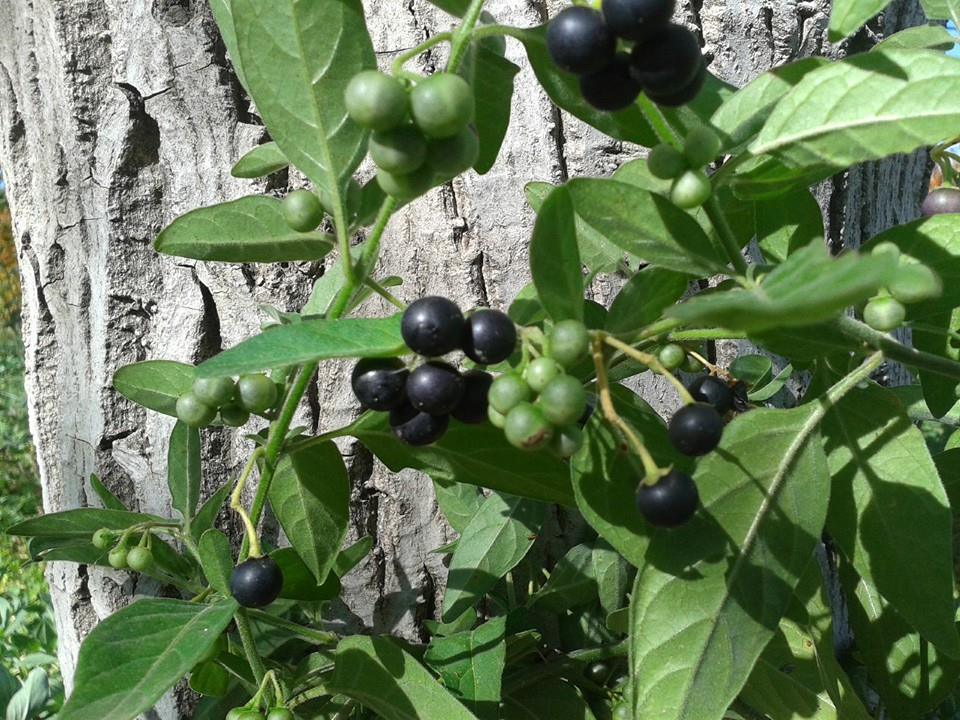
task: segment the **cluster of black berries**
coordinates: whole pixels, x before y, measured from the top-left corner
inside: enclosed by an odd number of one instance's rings
[[[468,424],[479,424],[487,419],[487,395],[493,381],[491,374],[477,368],[461,374],[452,364],[437,359],[458,349],[478,365],[493,365],[507,360],[516,349],[517,333],[513,321],[504,313],[489,309],[476,309],[465,318],[458,306],[447,298],[431,296],[416,301],[407,308],[402,317],[401,330],[404,341],[410,350],[427,360],[410,371],[401,360],[367,358],[359,361],[352,372],[352,386],[355,396],[366,409],[390,412],[390,424],[398,439],[413,446],[429,445],[440,439],[446,431],[451,417]]]
[[[703,456],[715,449],[721,440],[724,427],[724,416],[734,409],[735,394],[732,388],[720,379],[710,375],[700,375],[687,388],[695,402],[683,407],[675,413],[669,424],[668,431],[669,438],[674,447],[684,455],[696,457]],[[676,527],[684,524],[692,518],[699,505],[699,495],[696,485],[691,477],[674,469],[653,485],[642,483],[636,492],[637,507],[649,523],[659,527]]]
[[[247,423],[251,414],[262,414],[272,409],[280,398],[280,387],[266,375],[260,374],[242,375],[237,382],[232,378],[199,378],[194,381],[191,390],[181,395],[176,402],[177,417],[190,427],[204,427],[210,425],[218,416],[223,424],[229,427],[241,427]]]
[[[684,105],[694,99],[702,87],[706,77],[706,67],[697,37],[684,27],[670,22],[676,0],[603,0],[602,12],[580,6],[567,8],[549,23],[546,39],[548,52],[556,66],[580,77],[580,89],[585,100],[599,110],[614,111],[625,108],[634,102],[641,91],[657,104],[669,107]],[[618,39],[633,43],[632,51],[628,52],[618,50]]]
[[[372,131],[368,147],[370,157],[378,168],[377,179],[382,189],[389,195],[404,201],[420,196],[433,187],[449,180],[473,166],[479,154],[479,142],[476,132],[471,126],[476,111],[473,92],[468,82],[458,75],[450,73],[437,73],[421,80],[410,90],[398,79],[374,70],[360,72],[350,80],[345,92],[345,103],[350,118],[357,124]]]
[[[566,373],[587,354],[589,343],[588,331],[582,322],[567,319],[556,324],[548,335],[544,355],[534,359],[521,371],[509,372],[497,378],[490,387],[488,417],[493,425],[504,430],[505,438],[515,447],[526,450],[535,450],[548,447],[560,457],[568,458],[575,454],[583,442],[581,424],[590,411],[586,392],[580,379]]]

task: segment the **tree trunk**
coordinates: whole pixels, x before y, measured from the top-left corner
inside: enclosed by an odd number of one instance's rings
[[[150,245],[158,230],[184,211],[252,193],[288,189],[301,181],[292,173],[257,183],[230,178],[230,165],[263,138],[263,128],[237,82],[204,0],[5,0],[0,9],[0,145],[0,163],[8,183],[23,282],[28,395],[46,511],[99,504],[87,480],[93,471],[133,509],[167,514],[170,503],[165,482],[166,446],[172,420],[142,411],[111,390],[112,373],[123,364],[155,357],[196,363],[258,331],[263,302],[287,311],[298,310],[324,265],[236,266],[160,257]],[[569,176],[607,174],[638,152],[553,109],[537,86],[519,48],[511,43],[508,56],[520,65],[511,129],[496,168],[483,178],[470,173],[404,209],[392,222],[384,241],[383,271],[407,279],[399,294],[408,301],[427,293],[451,295],[467,308],[478,304],[504,308],[528,280],[526,248],[534,218],[521,191],[527,180],[563,181]],[[451,539],[432,498],[430,480],[414,472],[389,473],[356,444],[344,447],[354,472],[353,537],[371,533],[378,542],[368,561],[345,581],[345,603],[337,612],[349,626],[414,635],[438,605],[445,577],[440,557],[429,552]],[[773,65],[814,53],[840,54],[825,41],[828,0],[696,0],[678,10],[679,18],[699,28],[715,74],[738,86]],[[924,182],[925,161],[919,156],[866,166],[821,187],[831,243],[858,243],[877,231],[915,216]],[[80,641],[96,623],[138,594],[156,592],[156,586],[126,573],[54,562],[47,571],[57,618],[62,670],[69,690]],[[382,62],[452,24],[450,18],[423,1],[367,0],[371,31]],[[351,420],[357,411],[339,366],[325,366],[302,411],[302,424],[324,430]],[[235,475],[250,449],[239,432],[205,431],[205,494]],[[488,8],[502,23],[537,25],[564,4],[553,0],[490,0]],[[884,19],[851,41],[859,49],[878,35],[923,21],[917,0],[897,1]],[[666,408],[674,396],[655,380],[643,384],[650,401]],[[159,717],[176,717],[184,699],[169,696],[158,709]],[[593,288],[598,300],[609,299],[617,283],[603,280]],[[238,535],[237,521],[225,513],[220,519]],[[443,60],[427,56],[423,70]]]

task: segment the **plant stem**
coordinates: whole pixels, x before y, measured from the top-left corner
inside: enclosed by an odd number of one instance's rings
[[[485,0],[472,0],[459,27],[455,32],[451,48],[451,52],[446,71],[452,73],[456,72],[461,63],[472,38],[473,31],[482,12]]]
[[[883,351],[887,357],[907,365],[955,380],[960,381],[960,363],[940,356],[910,348],[898,342],[891,336],[874,330],[867,325],[850,317],[844,316],[835,321],[834,326],[847,337],[854,339],[873,349]]]
[[[313,629],[292,621],[258,610],[250,610],[246,612],[250,619],[281,629],[287,630],[305,639],[320,645],[335,645],[339,640],[339,636],[333,633]]]
[[[680,139],[674,131],[658,106],[643,93],[641,93],[637,101],[640,108],[646,119],[661,142],[670,145],[676,149],[682,151],[683,147]]]
[[[744,275],[747,271],[747,264],[743,256],[736,238],[720,205],[717,195],[713,193],[703,206],[706,213],[721,239],[728,259],[739,274]]]
[[[369,277],[363,278],[363,284],[389,303],[400,310],[404,310],[407,306],[379,283]]]
[[[362,278],[368,277],[374,270],[379,254],[382,237],[389,222],[398,205],[397,198],[389,196],[382,202],[369,237],[366,242],[359,263],[359,273]]]
[[[258,686],[262,684],[266,671],[262,661],[257,650],[247,615],[246,610],[241,608],[237,610],[234,617],[245,655]]]
[[[398,75],[402,72],[403,66],[406,62],[414,58],[435,46],[452,39],[453,35],[449,32],[443,32],[435,35],[413,48],[398,55],[392,64],[390,72],[394,75]]]
[[[855,370],[832,386],[819,401],[821,405],[820,418],[844,397],[858,385],[868,379],[873,372],[881,365],[885,358],[883,351],[878,351],[870,356]]]
[[[675,388],[684,404],[693,404],[695,401],[681,381],[662,365],[656,356],[640,351],[625,343],[609,335],[601,334],[602,340],[627,356],[648,367],[655,372],[665,377]]]
[[[668,334],[668,338],[672,341],[680,342],[695,341],[730,340],[747,339],[746,333],[739,331],[735,331],[722,328],[701,328],[699,329],[683,330],[673,331]]]
[[[241,559],[246,558],[248,546],[253,557],[260,557],[262,554],[254,521],[252,521],[243,504],[242,495],[248,479],[256,465],[257,460],[262,455],[263,449],[259,448],[252,453],[238,479],[234,489],[231,494],[230,507],[240,516],[245,528],[243,544],[240,555]]]

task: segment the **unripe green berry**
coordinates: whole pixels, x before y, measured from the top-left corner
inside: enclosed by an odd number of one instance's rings
[[[236,715],[236,720],[264,720],[263,714],[256,710],[250,709],[241,709],[237,716]]]
[[[564,367],[569,368],[586,356],[589,348],[590,339],[587,328],[582,322],[575,320],[564,320],[556,324],[550,332],[548,339],[549,356]]]
[[[270,709],[266,717],[266,720],[295,720],[295,717],[291,711],[284,707],[276,707]]]
[[[868,302],[863,313],[864,321],[872,328],[881,332],[889,332],[899,327],[904,321],[906,314],[905,308],[897,299],[890,297],[877,297]]]
[[[402,175],[414,172],[423,165],[427,155],[427,142],[422,133],[412,125],[403,125],[387,131],[373,133],[370,138],[368,147],[370,156],[379,169],[395,175]]]
[[[532,390],[536,393],[541,393],[553,379],[563,374],[563,369],[553,358],[542,357],[534,360],[528,365],[524,373],[524,378]]]
[[[703,368],[702,363],[695,357],[691,354],[687,354],[681,369],[688,373],[699,373]]]
[[[678,207],[685,209],[693,209],[701,206],[709,199],[712,193],[712,187],[710,181],[701,170],[688,170],[675,181],[671,191],[671,201]]]
[[[943,284],[939,275],[926,265],[920,263],[910,262],[900,264],[895,276],[888,286],[888,290],[893,297],[902,303],[911,304],[939,297],[943,291]]]
[[[530,400],[532,394],[530,386],[518,373],[507,373],[495,379],[488,392],[488,405],[499,413],[504,415],[522,402]],[[491,421],[496,425],[492,417]]]
[[[679,369],[684,363],[687,357],[686,352],[683,347],[675,343],[671,343],[664,346],[660,351],[658,357],[659,361],[666,369],[671,371]]]
[[[350,118],[360,126],[376,131],[388,130],[400,124],[407,115],[409,104],[407,92],[401,82],[390,76],[375,70],[368,70],[357,74],[348,83],[345,93],[345,105]]]
[[[531,404],[525,402],[519,404],[507,414],[504,430],[505,436],[509,443],[520,449],[527,450],[533,450],[541,448],[550,442],[553,436],[553,429],[540,410]]]
[[[495,409],[491,406],[488,406],[488,419],[493,426],[499,429],[504,429],[506,422],[506,416]]]
[[[443,72],[435,74],[419,82],[412,90],[410,96],[411,110],[415,123],[429,138],[447,138],[456,135],[474,120],[475,102],[473,91],[468,82],[458,75]]]
[[[425,164],[414,172],[405,174],[394,174],[382,169],[378,170],[376,177],[381,189],[388,195],[404,202],[410,201],[425,194],[435,185],[436,175],[431,167]]]
[[[568,375],[561,375],[550,381],[539,396],[537,403],[547,420],[555,426],[565,426],[576,422],[583,414],[586,409],[587,399],[586,392],[578,379]]]
[[[324,212],[321,202],[315,193],[304,189],[299,189],[289,193],[282,202],[282,208],[285,220],[292,229],[298,232],[309,232],[315,230],[323,220]]]
[[[222,407],[220,410],[220,418],[224,425],[228,427],[242,427],[249,421],[250,413],[239,405],[232,403]]]
[[[202,402],[191,392],[187,392],[179,397],[176,404],[177,417],[188,426],[197,428],[204,427],[210,424],[216,416],[216,408],[210,406]]]
[[[469,169],[476,163],[479,153],[479,140],[475,131],[469,126],[464,128],[455,136],[448,138],[431,140],[427,150],[427,162],[437,175],[445,179],[450,179]]]
[[[198,378],[194,381],[191,391],[200,402],[213,407],[220,407],[230,402],[234,397],[236,385],[232,378],[226,377],[219,378]]]
[[[652,148],[647,159],[647,165],[650,172],[655,178],[666,180],[675,180],[689,169],[686,158],[677,150],[669,144],[663,143]]]
[[[243,375],[238,382],[237,388],[240,405],[250,413],[262,413],[273,407],[278,397],[277,385],[267,376],[261,374]]]
[[[128,552],[125,546],[117,546],[108,553],[108,562],[110,566],[116,569],[125,569],[127,566],[127,558]]]
[[[147,547],[141,546],[137,546],[130,549],[126,557],[126,561],[129,568],[137,572],[144,572],[150,569],[153,565],[153,557],[151,552]]]
[[[112,546],[116,536],[114,532],[106,528],[99,529],[93,534],[91,542],[97,549],[104,550]]]
[[[684,142],[684,155],[692,168],[701,168],[713,162],[720,153],[722,145],[720,138],[714,130],[707,126],[698,126],[689,133]]]

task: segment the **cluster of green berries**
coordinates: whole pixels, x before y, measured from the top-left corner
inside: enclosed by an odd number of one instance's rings
[[[360,72],[350,80],[345,92],[346,109],[351,119],[358,125],[372,131],[368,147],[369,154],[378,169],[377,181],[385,193],[402,201],[412,200],[432,188],[449,180],[473,166],[479,154],[479,140],[472,125],[475,112],[474,94],[468,82],[458,75],[451,73],[436,73],[417,82],[411,89],[398,78],[374,70]]]
[[[652,148],[647,160],[648,169],[653,176],[660,179],[673,181],[671,189],[671,201],[680,208],[691,209],[701,206],[709,199],[712,193],[711,183],[703,168],[714,161],[722,151],[722,144],[718,135],[708,126],[699,126],[691,131],[685,139],[682,152],[668,144],[662,144]]]
[[[873,248],[872,253],[891,255],[897,259],[898,267],[896,276],[882,292],[867,302],[863,310],[863,319],[873,329],[883,332],[889,332],[901,326],[906,317],[906,305],[912,304],[938,297],[942,294],[943,288],[941,278],[927,265],[901,254],[899,248],[892,243],[884,242]]]
[[[456,303],[446,298],[431,296],[414,301],[404,312],[401,323],[401,333],[407,348],[425,360],[411,370],[399,359],[366,358],[359,361],[352,372],[351,381],[353,391],[363,408],[390,413],[390,424],[397,438],[411,446],[424,446],[438,441],[447,431],[451,417],[468,424],[483,423],[487,416],[487,395],[493,381],[491,374],[478,368],[463,373],[440,357],[458,350],[479,366],[495,365],[509,359],[517,346],[517,332],[513,321],[504,313],[489,309],[476,309],[465,317]]]
[[[507,441],[515,447],[525,450],[536,450],[549,447],[559,457],[568,458],[577,453],[583,442],[582,423],[590,411],[587,394],[581,381],[567,372],[588,354],[590,339],[584,323],[575,320],[565,320],[554,325],[547,337],[543,355],[532,360],[523,369],[501,375],[491,385],[488,397],[488,418],[493,425],[504,430]]]
[[[295,715],[288,709],[284,707],[276,707],[269,709],[266,715],[254,708],[244,707],[231,709],[227,714],[225,720],[295,720]]]
[[[236,381],[231,377],[215,378],[197,378],[189,391],[179,397],[176,404],[177,418],[191,427],[204,427],[209,425],[219,416],[221,422],[227,427],[241,427],[247,423],[251,414],[264,414],[275,406],[281,394],[279,385],[264,374],[251,374],[242,376]]]
[[[615,112],[633,104],[641,92],[660,106],[675,107],[691,102],[697,95],[705,82],[707,72],[698,39],[691,31],[670,21],[675,8],[675,0],[602,0],[602,12],[583,6],[568,7],[549,23],[546,36],[547,48],[553,62],[563,70],[578,75],[581,94],[588,103],[599,110]]]
[[[143,533],[139,545],[128,547],[129,534],[125,533],[118,533],[106,528],[101,528],[92,535],[92,543],[98,550],[105,550],[110,549],[107,560],[110,566],[116,569],[128,569],[138,572],[145,572],[151,569],[154,563],[154,558],[149,546],[151,536],[149,532]]]

